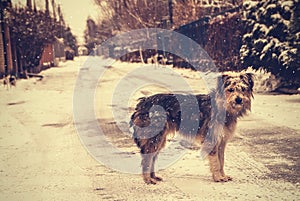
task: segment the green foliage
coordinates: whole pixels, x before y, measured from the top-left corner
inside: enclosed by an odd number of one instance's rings
[[[245,1],[243,6],[244,8],[244,15],[246,26],[246,32],[243,38],[243,44],[240,50],[241,59],[244,67],[252,66],[255,70],[262,68],[280,78],[284,87],[298,88],[300,85],[300,77],[299,46],[300,42],[299,38],[300,34],[299,29],[299,0],[266,0],[262,1]]]

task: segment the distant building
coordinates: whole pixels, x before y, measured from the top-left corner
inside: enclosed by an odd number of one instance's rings
[[[64,47],[63,39],[55,38],[55,42],[53,43],[46,44],[43,51],[40,61],[39,66],[35,67],[34,69],[34,73],[38,73],[43,70],[50,67],[58,66],[60,61],[65,59],[65,54],[64,50],[65,46]]]
[[[64,61],[65,59],[65,54],[64,49],[65,47],[63,38],[56,38],[56,40],[54,44],[53,43],[54,47],[54,66],[58,66],[59,61]]]
[[[79,56],[81,56],[88,55],[88,51],[87,47],[86,47],[82,45],[81,44],[78,48],[78,52]]]

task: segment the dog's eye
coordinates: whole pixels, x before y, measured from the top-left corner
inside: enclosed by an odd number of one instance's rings
[[[229,88],[228,91],[230,92],[234,92],[234,89],[233,88]]]
[[[245,87],[243,87],[241,88],[243,92],[246,90]]]

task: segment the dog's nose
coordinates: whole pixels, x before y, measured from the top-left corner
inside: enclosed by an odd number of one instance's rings
[[[242,103],[242,99],[239,97],[238,96],[235,100],[237,104],[241,104]]]

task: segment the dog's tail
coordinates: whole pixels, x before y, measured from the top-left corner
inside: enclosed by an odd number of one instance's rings
[[[146,99],[147,99],[146,97],[142,97],[137,100],[139,101],[138,104],[136,106],[135,111],[131,116],[130,123],[129,121],[129,125],[131,128],[134,124],[135,126],[135,119],[139,118],[140,114],[141,116],[141,110],[142,112],[143,108],[145,108]]]
[[[149,114],[149,110],[151,107],[149,104],[148,98],[146,97],[142,97],[137,100],[139,101],[136,106],[135,111],[131,116],[131,118],[129,124],[130,127],[132,132],[132,138],[133,138],[136,145],[142,150],[145,142],[146,141],[141,139],[146,139],[148,137],[143,135],[146,134],[145,129],[150,125],[151,121]]]

